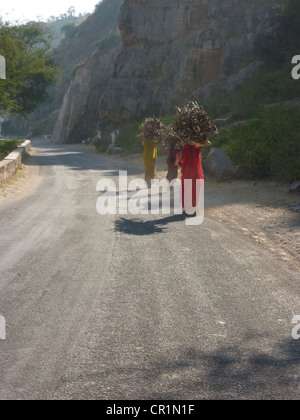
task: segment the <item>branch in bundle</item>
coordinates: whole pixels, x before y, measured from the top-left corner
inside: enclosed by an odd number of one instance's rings
[[[161,136],[162,142],[164,146],[171,145],[180,148],[182,144],[181,140],[176,134],[172,125],[168,125],[170,126],[164,126],[162,130],[161,131]]]
[[[214,134],[218,134],[218,130],[209,117],[202,106],[200,106],[195,102],[190,102],[182,108],[177,108],[177,114],[175,120],[174,132],[178,138],[180,138],[183,143],[188,144],[192,144],[209,145],[208,136]]]
[[[140,134],[137,136],[143,139],[143,141],[147,140],[156,141],[162,141],[162,140],[164,133],[165,126],[163,125],[162,120],[155,117],[150,117],[152,118],[146,118],[144,122],[140,127]]]

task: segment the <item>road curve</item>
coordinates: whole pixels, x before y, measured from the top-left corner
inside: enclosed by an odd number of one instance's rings
[[[300,341],[292,338],[292,318],[300,314],[299,275],[290,271],[266,249],[238,231],[230,230],[217,221],[206,217],[202,226],[187,227],[179,216],[101,216],[96,212],[97,182],[104,176],[116,177],[119,169],[111,160],[88,153],[80,146],[55,146],[38,142],[39,154],[28,161],[42,166],[42,181],[34,192],[20,200],[0,205],[0,314],[6,318],[7,340],[0,340],[0,399],[210,399],[300,399]],[[206,193],[206,206],[214,205],[208,189]],[[124,166],[132,176],[138,172]]]

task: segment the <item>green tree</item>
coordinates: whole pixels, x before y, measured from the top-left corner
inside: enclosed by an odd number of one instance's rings
[[[6,60],[6,80],[0,80],[0,116],[9,113],[16,113],[26,117],[36,109],[47,97],[47,89],[57,78],[59,71],[52,58],[49,53],[51,36],[48,30],[44,25],[34,22],[16,26],[11,26],[0,21],[0,55],[4,56]]]

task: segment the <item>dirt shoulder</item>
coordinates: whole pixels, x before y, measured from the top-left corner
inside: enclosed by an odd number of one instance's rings
[[[37,155],[37,150],[34,148],[32,148],[28,156],[24,159],[22,164],[14,176],[8,180],[0,184],[0,203],[9,202],[9,201],[19,199],[27,195],[34,190],[37,186],[41,178],[40,171],[40,167],[31,164],[29,165],[27,164],[30,158]]]
[[[257,183],[245,181],[235,181],[231,183],[220,183],[213,181],[208,181],[206,184],[206,217],[217,220],[232,229],[237,229],[249,237],[256,242],[261,244],[269,249],[277,258],[281,260],[293,270],[300,270],[300,213],[293,210],[292,205],[300,202],[300,194],[294,194],[289,192],[289,185],[285,184],[278,184],[268,181],[257,182]]]

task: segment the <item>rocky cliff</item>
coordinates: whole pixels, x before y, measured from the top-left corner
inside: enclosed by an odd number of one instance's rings
[[[96,51],[78,70],[65,97],[55,129],[54,136],[57,142],[71,142],[87,135],[94,129],[99,121],[110,123],[110,128],[119,128],[129,120],[138,118],[148,112],[166,113],[173,112],[175,104],[179,104],[188,99],[200,100],[220,89],[230,91],[234,89],[257,70],[262,63],[258,52],[261,45],[276,33],[277,13],[274,7],[279,0],[124,0],[119,16],[119,27],[122,38],[120,45],[116,45],[108,52]]]

